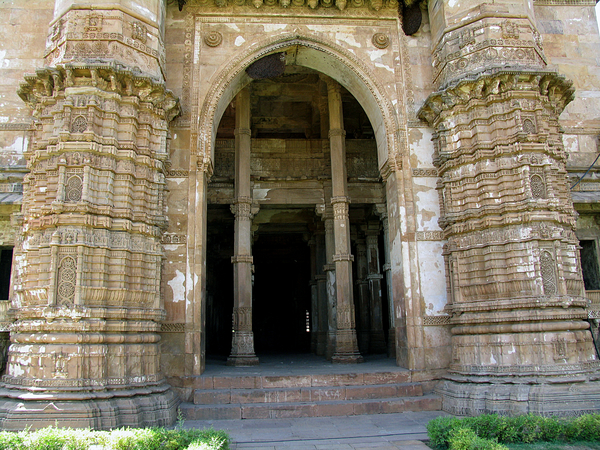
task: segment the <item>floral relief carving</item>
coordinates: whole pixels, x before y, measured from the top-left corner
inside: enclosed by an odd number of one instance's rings
[[[75,259],[69,256],[66,256],[61,260],[58,272],[57,295],[57,304],[60,306],[68,306],[72,305],[75,292],[76,276],[76,264]]]

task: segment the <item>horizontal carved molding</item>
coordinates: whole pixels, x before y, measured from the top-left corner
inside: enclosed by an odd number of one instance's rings
[[[27,122],[23,123],[0,123],[0,131],[26,131],[32,129],[32,124]]]
[[[416,234],[416,240],[419,241],[440,241],[444,240],[444,236],[443,231],[417,231]]]
[[[534,5],[539,6],[561,6],[559,5],[568,6],[592,6],[592,7],[596,5],[596,0],[534,0]]]
[[[7,183],[5,184],[0,184],[0,193],[22,193],[23,191],[23,187],[22,183]]]
[[[412,176],[415,177],[438,177],[438,170],[435,168],[414,168],[416,169],[412,169]]]
[[[187,241],[187,236],[185,235],[171,234],[166,234],[162,236],[161,243],[164,244],[185,244]]]
[[[441,316],[424,316],[423,319],[423,325],[426,326],[442,326],[449,325],[450,323],[450,316],[448,315],[445,315]]]
[[[189,171],[185,170],[169,170],[166,174],[167,178],[187,178],[189,175]]]

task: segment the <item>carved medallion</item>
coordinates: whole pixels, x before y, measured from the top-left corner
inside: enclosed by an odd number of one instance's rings
[[[388,47],[390,43],[390,41],[389,36],[383,33],[375,33],[372,38],[372,42],[374,46],[380,49],[384,49]]]
[[[207,46],[211,47],[215,47],[219,46],[222,42],[223,39],[222,34],[216,31],[212,31],[204,35],[204,42]]]

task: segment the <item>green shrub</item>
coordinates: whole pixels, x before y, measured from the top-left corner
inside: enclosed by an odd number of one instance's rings
[[[509,443],[522,443],[572,441],[600,441],[600,414],[583,415],[573,419],[565,419],[550,417],[545,417],[530,414],[514,417],[510,417],[495,415],[484,415],[459,419],[454,417],[439,417],[429,422],[427,428],[431,446],[439,450],[445,450],[451,447],[450,438],[457,429],[470,430],[478,437],[492,442]],[[465,439],[469,432],[462,431],[460,435]],[[481,442],[477,445],[489,445]]]
[[[25,431],[17,433],[7,432],[0,432],[0,450],[88,450],[90,446],[97,445],[112,450],[227,450],[229,445],[228,435],[224,431],[187,429],[167,430],[163,428],[132,429],[126,428],[109,431],[75,430],[49,427],[35,431]]]
[[[456,428],[450,432],[449,439],[449,446],[450,450],[508,450],[507,447],[494,440],[483,438],[477,435],[475,431],[469,428]]]
[[[440,450],[445,450],[448,448],[449,434],[452,430],[460,426],[461,420],[455,417],[447,416],[440,416],[428,422],[426,427],[427,429],[429,440],[430,438],[429,445]]]

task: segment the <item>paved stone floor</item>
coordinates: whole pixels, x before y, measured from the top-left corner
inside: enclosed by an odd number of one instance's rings
[[[394,414],[363,415],[359,416],[286,419],[228,420],[194,421],[186,421],[184,426],[192,428],[212,428],[227,430],[233,442],[231,450],[251,449],[272,450],[360,450],[365,449],[374,450],[430,450],[421,440],[427,439],[426,426],[429,420],[446,413],[435,411],[433,412],[410,412]]]
[[[382,355],[364,355],[364,363],[358,364],[332,364],[321,357],[311,354],[275,354],[273,355],[259,355],[259,364],[255,366],[236,367],[226,365],[226,359],[213,359],[207,358],[206,367],[202,377],[219,376],[275,376],[331,374],[364,373],[389,372],[408,372],[405,368],[397,367],[395,359]]]

